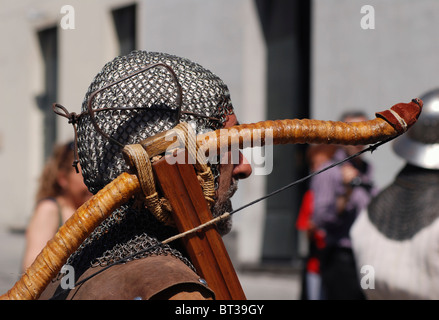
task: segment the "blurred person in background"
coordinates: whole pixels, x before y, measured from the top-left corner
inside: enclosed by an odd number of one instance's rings
[[[55,146],[52,155],[47,161],[39,179],[39,185],[37,190],[35,202],[36,204],[26,231],[26,245],[22,265],[23,272],[29,267],[46,244],[55,234],[61,225],[86,201],[92,196],[84,183],[81,172],[77,173],[73,165],[74,155],[74,142],[69,142],[64,144]],[[80,167],[78,163],[79,172]]]
[[[351,229],[351,238],[363,289],[368,299],[439,299],[439,106],[439,88],[426,93],[420,98],[424,102],[422,112],[416,124],[406,133],[394,141],[393,150],[400,157],[405,160],[405,164],[392,183],[380,193],[360,215]]]
[[[315,226],[312,221],[313,207],[314,207],[312,190],[308,189],[304,194],[296,223],[296,228],[300,231],[306,233],[306,237],[308,241],[308,251],[304,263],[304,267],[302,277],[302,287],[301,300],[323,300],[321,284],[320,267],[320,252],[324,247],[324,242],[325,232]],[[324,167],[323,165],[332,159],[337,147],[334,145],[316,144],[318,145],[310,145],[307,150],[307,158],[309,165],[309,169],[311,173],[316,172]]]
[[[325,234],[325,247],[321,250],[320,261],[320,271],[322,283],[323,295],[327,300],[344,299],[360,300],[364,298],[357,272],[356,264],[351,245],[349,230],[360,212],[368,205],[375,192],[373,184],[372,166],[359,155],[351,160],[313,177],[310,183],[310,188],[313,193],[313,210],[312,221],[316,228],[323,230]],[[364,149],[362,145],[355,146],[338,146],[331,160],[322,165],[326,167],[336,162],[344,159]],[[346,122],[355,122],[368,120],[366,115],[361,111],[346,112],[340,120]]]

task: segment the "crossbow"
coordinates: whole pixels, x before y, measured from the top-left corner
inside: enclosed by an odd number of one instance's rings
[[[198,135],[195,139],[195,164],[185,163],[171,163],[165,159],[169,154],[156,161],[151,160],[165,153],[171,146],[176,147],[174,153],[184,152],[186,159],[191,149],[187,147],[188,135],[180,139],[180,126],[124,148],[125,157],[132,167],[132,171],[123,173],[107,185],[80,207],[45,246],[32,264],[10,290],[1,296],[0,299],[38,299],[51,280],[57,275],[70,256],[103,220],[107,218],[113,211],[137,195],[151,196],[155,190],[160,190],[172,208],[170,220],[182,235],[191,230],[197,230],[182,239],[193,264],[215,293],[217,299],[245,299],[244,293],[221,238],[214,225],[209,223],[212,218],[206,194],[196,172],[206,170],[206,162],[200,154],[207,156],[209,152],[225,152],[231,148],[240,148],[253,147],[252,141],[257,134],[260,141],[259,147],[269,142],[275,145],[282,144],[311,143],[321,144],[364,145],[387,140],[403,134],[416,122],[422,110],[423,102],[419,99],[414,99],[408,103],[399,103],[384,111],[376,113],[376,119],[352,123],[306,119],[295,119],[264,121],[252,124],[243,124]],[[200,231],[198,227],[204,224],[209,225]]]

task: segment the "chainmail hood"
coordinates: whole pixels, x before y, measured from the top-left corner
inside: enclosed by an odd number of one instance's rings
[[[135,51],[125,56],[121,56],[106,64],[93,80],[86,94],[82,108],[82,114],[77,124],[78,146],[78,153],[84,180],[91,192],[96,193],[128,168],[124,161],[122,150],[124,145],[136,143],[148,137],[173,127],[179,120],[191,123],[197,133],[222,128],[226,120],[226,115],[232,114],[233,110],[228,89],[221,79],[201,66],[186,59],[163,53]],[[117,210],[93,232],[67,262],[75,268],[77,277],[92,265],[104,266],[136,253],[176,233],[174,228],[162,224],[143,206],[137,206],[134,200]],[[153,250],[134,257],[136,259],[151,255],[172,255],[179,258],[192,268],[190,261],[185,256],[184,250],[176,244],[158,246]]]
[[[106,64],[93,80],[86,94],[81,111],[86,114],[78,120],[78,152],[84,180],[91,192],[95,193],[127,169],[121,150],[123,145],[136,143],[148,137],[171,128],[180,121],[192,122],[197,133],[218,129],[223,127],[227,114],[234,113],[228,89],[221,79],[198,64],[187,59],[163,53],[135,51],[125,56],[121,56]],[[92,122],[93,118],[96,124],[107,136],[121,144],[114,143],[98,132]],[[165,68],[159,65],[143,71],[144,67],[162,63],[171,69]],[[181,115],[179,120],[179,99],[181,99]],[[213,117],[220,121],[212,120]]]
[[[432,224],[435,220],[439,218],[439,212],[436,205],[439,192],[439,170],[430,170],[407,164],[401,171],[393,182],[376,197],[370,204],[368,210],[369,219],[384,236],[390,239],[401,241],[406,240],[411,238],[420,231]]]

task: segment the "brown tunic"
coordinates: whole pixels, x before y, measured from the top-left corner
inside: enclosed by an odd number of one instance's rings
[[[204,284],[202,279],[185,264],[180,260],[172,256],[153,256],[136,260],[134,260],[123,264],[112,266],[71,290],[67,297],[67,300],[109,300],[158,299],[165,300],[169,299],[192,300],[214,299],[214,293]],[[53,295],[60,284],[60,280],[50,284],[42,294],[40,298],[42,300],[50,299]],[[101,267],[93,267],[84,272],[77,281],[80,281],[104,268]]]

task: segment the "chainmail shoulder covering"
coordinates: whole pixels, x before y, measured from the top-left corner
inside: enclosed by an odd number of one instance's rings
[[[435,220],[439,217],[439,170],[432,170],[416,167],[408,164],[398,175],[393,183],[381,192],[370,204],[368,210],[368,215],[371,222],[387,238],[400,241],[412,238],[415,234],[431,224]]]
[[[130,202],[117,210],[108,218],[87,238],[76,252],[71,255],[67,263],[75,268],[75,276],[78,277],[91,266],[107,266],[111,264],[130,257],[127,261],[143,258],[152,255],[171,255],[180,259],[195,271],[191,263],[182,253],[185,251],[177,246],[173,247],[161,244],[157,246],[158,242],[163,240],[176,233],[173,228],[163,226],[147,210],[134,210]],[[153,250],[141,251],[153,247]]]
[[[183,58],[161,53],[134,51],[128,55],[119,57],[106,64],[102,70],[94,79],[87,92],[83,103],[82,112],[86,112],[89,104],[94,111],[95,121],[106,134],[118,141],[123,145],[132,144],[165,130],[171,129],[176,123],[176,107],[178,99],[178,91],[172,74],[165,68],[156,67],[131,77],[134,73],[151,64],[164,63],[173,69],[182,88],[182,111],[190,112],[182,114],[180,121],[192,123],[198,133],[222,128],[226,119],[225,115],[233,113],[228,87],[217,76],[195,63]],[[67,263],[73,266],[77,277],[92,265],[107,265],[138,252],[176,233],[175,229],[162,225],[143,207],[134,205],[134,201],[118,209],[95,230],[69,259]],[[85,113],[78,121],[78,153],[84,180],[91,192],[95,193],[122,173],[128,169],[122,156],[121,147],[109,141],[95,130],[90,118],[90,114]],[[194,268],[186,257],[183,249],[173,245],[162,245],[136,256],[135,260],[150,255],[172,255],[179,258],[189,266]],[[213,121],[209,118],[197,117],[192,114],[199,114],[220,119],[220,121]]]

